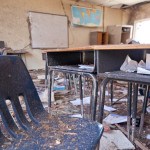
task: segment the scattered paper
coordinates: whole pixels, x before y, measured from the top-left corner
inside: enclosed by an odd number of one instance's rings
[[[115,108],[104,105],[104,110],[109,111],[109,112],[116,111],[116,109]]]
[[[40,80],[41,80],[45,79],[45,75],[39,75],[36,77]]]
[[[150,54],[147,53],[146,56],[146,69],[149,70],[150,70]]]
[[[94,66],[92,65],[78,65],[80,69],[94,69]]]
[[[64,78],[56,80],[57,83],[64,83],[65,81],[65,79]]]
[[[140,67],[137,67],[137,73],[140,74],[150,74],[150,70],[145,69]]]
[[[75,106],[81,105],[81,101],[80,98],[75,99],[77,100],[70,101],[73,105],[77,105]],[[90,104],[90,97],[86,97],[84,98],[83,99],[83,104],[85,105],[86,104]]]
[[[137,69],[137,73],[140,74],[150,74],[150,70],[148,70],[146,69],[146,65],[144,61],[142,60],[141,60],[138,65]],[[150,64],[149,63],[149,65],[150,65]]]
[[[81,114],[73,114],[75,115],[71,115],[70,117],[81,118],[83,118]]]
[[[46,89],[41,93],[39,93],[39,96],[42,102],[48,102],[48,89]],[[51,101],[55,101],[54,94],[54,92],[52,92],[51,95]]]
[[[138,63],[138,67],[143,68],[147,69],[146,68],[146,65],[144,61],[142,60]]]
[[[105,123],[108,124],[113,124],[120,123],[127,122],[127,116],[123,116],[116,114],[109,114],[104,120]]]
[[[134,145],[130,142],[124,134],[119,130],[112,130],[109,132],[104,132],[100,141],[100,149],[103,150],[124,150],[131,149],[129,150],[135,149]]]
[[[118,102],[116,101],[121,102],[127,102],[127,98],[123,98],[119,100],[117,98],[113,98],[113,102]],[[111,99],[108,100],[111,101]]]
[[[146,138],[150,140],[150,134],[147,134]]]
[[[133,72],[137,71],[137,65],[138,65],[137,61],[132,60],[128,55],[127,55],[125,60],[121,67],[120,68],[121,71],[129,72]]]
[[[149,114],[150,113],[150,106],[146,108],[146,110]]]

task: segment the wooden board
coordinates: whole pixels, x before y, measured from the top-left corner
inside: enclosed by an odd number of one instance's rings
[[[33,12],[29,12],[30,31],[31,37],[31,42],[32,48],[67,48],[68,46],[68,20],[66,16],[57,15],[51,14],[41,13]]]
[[[96,45],[88,46],[78,47],[59,49],[51,49],[43,50],[43,53],[52,52],[68,52],[73,51],[71,52],[76,51],[82,51],[97,50],[138,50],[136,49],[143,50],[147,50],[149,49],[150,51],[150,44],[122,44],[118,45]]]

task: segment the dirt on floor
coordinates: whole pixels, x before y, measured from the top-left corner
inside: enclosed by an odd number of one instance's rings
[[[56,73],[55,76],[54,85],[57,89],[53,91],[53,100],[51,109],[51,113],[59,115],[58,114],[62,115],[63,114],[67,115],[80,114],[80,104],[79,106],[73,105],[70,101],[77,99],[79,97],[78,80],[76,80],[77,87],[74,86],[74,82],[73,77],[67,78],[62,74],[60,73]],[[110,114],[111,113],[112,113],[125,116],[127,115],[127,84],[124,82],[115,82],[114,85],[114,94],[113,105],[111,105],[110,100],[110,93],[109,88],[110,90],[110,85],[107,86],[106,96],[106,100],[105,105],[108,106],[115,108],[116,110],[112,112],[106,111],[104,111],[104,118]],[[45,71],[43,70],[31,70],[30,73],[39,95],[41,99],[46,110],[48,110],[48,106],[47,89],[45,83]],[[148,112],[147,111],[145,115],[144,126],[143,131],[141,135],[138,134],[139,128],[137,125],[136,130],[136,140],[142,145],[140,149],[137,145],[135,145],[137,150],[140,150],[146,147],[150,150],[150,116]],[[86,82],[84,82],[84,97],[89,97],[91,94],[91,89],[92,85],[90,79],[86,79]],[[144,97],[139,94],[138,99],[137,115],[138,121],[140,120],[143,103],[143,99]],[[88,105],[84,105],[84,109],[85,117],[89,117],[89,105],[87,104]],[[120,123],[118,124],[121,128],[126,130],[127,126],[125,121],[125,123]],[[113,129],[117,129],[119,128],[115,125],[108,125],[110,130]],[[122,98],[118,101],[116,100],[120,98]],[[97,110],[98,112],[98,108],[97,106]],[[70,81],[72,82],[67,82]]]

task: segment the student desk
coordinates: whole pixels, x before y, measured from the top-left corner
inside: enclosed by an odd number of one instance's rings
[[[51,49],[43,50],[43,53],[46,53],[46,76],[51,72],[50,70],[60,69],[64,71],[65,70],[67,70],[68,66],[76,66],[79,64],[94,64],[93,70],[88,71],[84,70],[79,70],[79,68],[77,67],[73,67],[71,71],[74,73],[86,74],[90,74],[93,78],[93,83],[95,83],[95,88],[94,92],[96,93],[98,87],[97,86],[96,79],[93,75],[100,73],[108,72],[120,70],[120,67],[124,61],[127,55],[129,55],[132,59],[137,61],[144,60],[146,55],[146,50],[150,49],[150,44],[122,44],[118,45],[97,45],[78,47],[71,48]],[[98,94],[95,94],[95,99],[94,103],[97,103],[95,102],[97,98],[96,95]],[[51,66],[56,66],[54,67]],[[49,105],[50,107],[50,102]]]
[[[128,83],[128,89],[127,108],[127,125],[128,137],[130,140],[130,133],[132,133],[131,140],[133,141],[134,139],[136,127],[136,121],[137,109],[138,89],[138,85],[141,84],[147,85],[145,92],[145,94],[142,111],[139,132],[140,134],[142,130],[144,122],[144,113],[145,115],[147,105],[149,92],[150,86],[150,75],[146,75],[134,73],[125,72],[121,71],[116,71],[112,72],[100,73],[98,76],[102,78],[103,78],[103,80],[100,87],[100,94],[98,118],[98,119],[101,123],[103,119],[104,108],[105,96],[105,90],[107,83],[111,80],[118,80],[123,81]],[[130,127],[131,125],[131,117],[132,119],[132,128]],[[132,95],[132,90],[133,92],[133,98]]]

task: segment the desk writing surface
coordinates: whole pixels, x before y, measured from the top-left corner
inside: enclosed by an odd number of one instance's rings
[[[78,47],[59,49],[51,49],[43,50],[42,53],[53,52],[67,52],[82,51],[97,50],[101,50],[99,51],[104,50],[145,50],[150,49],[150,44],[122,44],[118,45],[98,45],[86,46]]]

